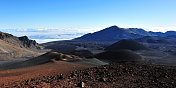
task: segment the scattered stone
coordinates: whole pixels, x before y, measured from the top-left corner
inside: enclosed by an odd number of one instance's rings
[[[167,66],[161,66],[151,65],[143,63],[138,63],[132,62],[134,63],[128,62],[123,62],[119,63],[115,63],[98,67],[91,68],[83,70],[78,70],[71,72],[71,73],[63,76],[63,74],[48,76],[47,76],[40,78],[34,78],[30,80],[25,80],[20,83],[16,82],[8,85],[7,86],[4,84],[0,85],[0,86],[5,87],[21,87],[34,88],[38,87],[53,88],[63,88],[65,87],[70,88],[74,87],[87,88],[117,88],[115,87],[123,88],[130,87],[137,88],[141,87],[160,88],[175,88],[176,86],[176,69],[175,67]]]
[[[78,87],[85,88],[85,83],[84,82],[80,82],[78,85]]]

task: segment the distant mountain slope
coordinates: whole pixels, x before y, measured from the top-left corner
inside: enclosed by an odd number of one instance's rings
[[[34,40],[29,40],[27,36],[19,37],[17,37],[7,33],[0,32],[0,57],[1,61],[3,59],[8,59],[22,57],[30,55],[35,55],[39,54],[31,50],[40,49],[41,49],[41,45],[40,47]]]
[[[171,35],[164,38],[164,39],[175,44],[176,42],[176,35]]]
[[[91,41],[117,41],[123,39],[133,39],[142,37],[143,35],[138,34],[133,31],[127,30],[129,29],[120,28],[116,26],[111,26],[111,27],[103,29],[103,30],[93,33],[90,33],[83,36],[75,39],[76,40]]]
[[[143,29],[135,28],[129,28],[126,30],[133,32],[135,34],[146,36],[156,36],[156,34],[153,34],[148,32]]]
[[[148,43],[166,43],[164,44],[169,43],[170,43],[167,39],[167,37],[163,37],[155,36],[146,36],[141,38],[135,39],[135,40],[139,42]]]
[[[167,35],[165,36],[176,35],[176,31],[167,31],[165,34]]]
[[[93,33],[89,33],[77,38],[71,40],[65,41],[58,41],[50,42],[42,44],[45,48],[49,49],[53,49],[53,51],[56,51],[64,53],[69,51],[74,51],[77,47],[81,47],[95,49],[95,46],[97,47],[96,49],[103,49],[112,44],[124,39],[131,40],[135,40],[142,43],[148,43],[152,43],[151,47],[152,46],[153,47],[153,43],[157,43],[158,43],[156,47],[160,47],[160,43],[169,44],[175,44],[176,42],[176,32],[172,32],[174,31],[164,33],[160,32],[145,31],[145,30],[138,28],[120,28],[116,26],[112,26]],[[149,45],[151,44],[147,44]]]
[[[118,41],[124,39],[134,39],[141,38],[145,36],[152,36],[165,37],[173,35],[176,35],[176,32],[174,31],[169,31],[164,33],[160,32],[155,32],[149,31],[149,32],[142,29],[136,28],[120,28],[116,26],[113,26],[106,28],[97,32],[91,33],[89,33],[78,38],[77,38],[73,40],[88,41],[100,41],[102,42],[109,41],[113,42]]]

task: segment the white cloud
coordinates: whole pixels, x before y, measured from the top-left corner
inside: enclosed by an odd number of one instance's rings
[[[83,33],[90,33],[98,31],[103,29],[107,27],[92,27],[88,28],[84,27],[85,28],[81,27],[83,28],[79,27],[81,28],[76,27],[78,28],[74,27],[68,27],[70,28],[66,28],[54,29],[55,28],[51,29],[45,28],[29,29],[21,29],[23,28],[19,29],[0,29],[0,31],[10,33],[16,36],[21,36],[28,35],[26,36],[39,35],[55,35],[64,34],[68,34]],[[176,31],[176,27],[120,27],[123,28],[141,28],[146,30],[147,31],[161,32],[172,31]]]
[[[68,27],[70,28],[65,28],[53,29],[55,28],[51,29],[45,28],[29,29],[0,29],[0,31],[9,33],[19,37],[20,36],[25,36],[23,35],[30,36],[31,36],[31,39],[33,35],[34,37],[34,38],[37,42],[42,43],[51,41],[62,40],[71,39],[81,36],[86,33],[92,33],[103,29],[107,27],[92,27],[88,28],[84,27],[84,28],[82,27],[78,28]],[[161,32],[172,31],[176,31],[176,27],[120,27],[123,28],[141,28],[146,30],[147,31]],[[39,39],[41,37],[44,36],[44,38],[43,39]],[[35,36],[36,36],[40,37],[38,39]],[[69,35],[69,34],[73,34],[74,35]]]
[[[39,44],[43,43],[55,41],[68,40],[70,39],[35,39],[37,43],[41,43]]]

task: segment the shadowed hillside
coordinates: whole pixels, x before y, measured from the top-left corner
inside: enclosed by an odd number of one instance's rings
[[[70,62],[78,60],[81,60],[81,58],[77,56],[73,55],[66,55],[61,53],[55,52],[49,52],[47,53],[46,53],[37,57],[24,61],[15,63],[9,65],[4,67],[4,69],[13,69],[20,68],[29,67],[37,65],[45,64],[50,62],[54,62],[59,60],[60,61],[66,61]]]
[[[95,55],[95,57],[101,60],[104,60],[110,62],[114,62],[129,61],[142,61],[142,57],[141,56],[136,54],[133,52],[129,50],[117,50],[115,51],[108,51]]]
[[[138,50],[147,50],[148,48],[142,44],[137,42],[138,41],[132,40],[122,40],[118,41],[118,42],[113,44],[106,48],[106,50],[111,51],[123,49],[127,49],[135,51]]]

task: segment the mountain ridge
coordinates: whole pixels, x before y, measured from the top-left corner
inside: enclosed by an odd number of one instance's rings
[[[99,41],[103,40],[105,41],[109,41],[109,39],[117,41],[118,40],[129,38],[133,39],[133,37],[140,37],[142,36],[138,34],[134,34],[134,33],[127,30],[123,28],[120,28],[116,26],[113,26],[106,28],[102,30],[92,33],[88,33],[88,34],[81,36],[83,37],[75,38],[75,40],[79,40],[94,41]]]
[[[41,48],[38,43],[34,40],[31,40],[26,36],[17,37],[12,35],[13,34],[3,33],[5,32],[0,32],[0,39],[8,43],[13,44],[20,47],[30,48],[37,49],[41,49]]]
[[[34,40],[30,40],[27,36],[18,37],[14,36],[11,34],[0,32],[0,60],[9,59],[15,58],[19,58],[27,56],[34,56],[39,54],[39,53],[35,51],[39,50],[43,48]]]
[[[114,42],[124,39],[133,39],[131,40],[135,39],[140,38],[147,36],[154,36],[165,37],[169,36],[176,35],[176,31],[168,31],[164,33],[163,32],[159,32],[145,31],[144,29],[140,28],[121,28],[115,25],[114,26],[108,27],[104,29],[93,33],[89,33],[77,38],[76,38],[72,40],[88,41],[110,41]]]

